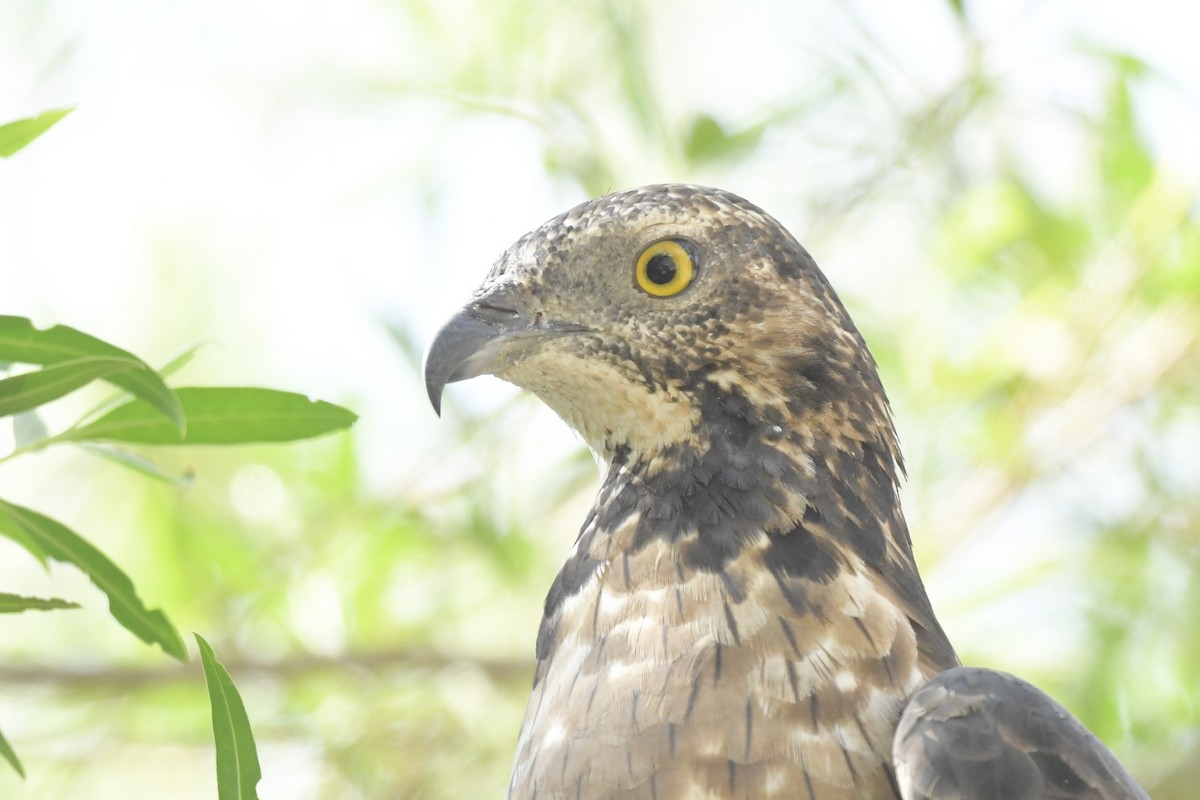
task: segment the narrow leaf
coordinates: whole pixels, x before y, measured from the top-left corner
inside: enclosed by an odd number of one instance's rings
[[[6,158],[12,156],[41,135],[74,109],[65,108],[44,112],[34,117],[15,121],[0,126],[0,157]]]
[[[194,481],[194,474],[189,470],[181,474],[172,473],[165,470],[145,457],[119,448],[90,444],[82,444],[81,447],[87,451],[151,478],[165,482],[178,487],[187,487]]]
[[[20,775],[22,779],[25,778],[25,771],[19,759],[1,731],[0,733],[0,756],[11,765],[16,772]]]
[[[139,368],[106,376],[106,380],[147,403],[171,421],[181,432],[184,428],[184,416],[178,400],[170,389],[153,369],[131,353],[90,335],[69,327],[60,325],[42,330],[36,328],[28,318],[0,315],[0,360],[46,366],[85,357],[104,357],[125,359],[136,363]]]
[[[23,596],[7,593],[0,593],[0,613],[19,613],[29,610],[51,610],[80,608],[79,604],[56,598],[47,599]]]
[[[91,423],[62,433],[55,439],[70,441],[99,440],[146,444],[220,445],[292,441],[314,437],[349,427],[358,418],[352,411],[323,401],[313,401],[303,395],[269,389],[237,387],[193,387],[175,389],[187,420],[186,434],[181,436],[143,401],[134,400],[116,408]]]
[[[184,367],[193,360],[199,350],[211,343],[207,341],[201,341],[189,347],[171,359],[157,370],[158,374],[164,378],[170,376]]]
[[[105,357],[90,357],[55,363],[40,370],[0,379],[0,417],[32,409],[65,395],[96,379],[120,372],[138,368],[138,362],[128,359]]]
[[[252,732],[244,704],[227,670],[216,658],[212,649],[200,634],[194,634],[198,644],[210,699],[216,755],[218,800],[257,800],[256,785],[262,777]]]
[[[9,520],[1,507],[0,510],[0,536],[7,538],[19,545],[31,554],[43,567],[48,569],[48,563],[50,556],[37,537],[30,535],[20,524],[13,520]],[[6,502],[0,499],[0,505]]]
[[[191,361],[199,350],[207,342],[200,342],[190,347],[173,358],[164,365],[156,369],[157,374],[164,380],[175,372],[181,369]],[[82,420],[89,420],[125,402],[127,398],[124,393],[117,393],[103,399],[91,408],[82,416]]]
[[[108,596],[110,613],[124,627],[145,642],[160,645],[165,652],[182,661],[188,657],[183,642],[173,625],[160,610],[147,610],[139,598],[130,578],[99,550],[65,526],[30,509],[0,499],[0,533],[22,544],[32,542],[46,556],[75,566],[81,570]]]

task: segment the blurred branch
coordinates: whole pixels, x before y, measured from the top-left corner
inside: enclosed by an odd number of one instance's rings
[[[234,656],[223,658],[223,663],[230,673],[239,676],[253,676],[281,681],[320,673],[399,670],[434,671],[458,665],[475,667],[497,683],[525,684],[531,680],[534,666],[531,660],[479,658],[412,648],[347,654],[340,657],[305,654],[270,662],[252,660]],[[146,687],[197,681],[202,672],[199,663],[169,664],[160,667],[107,669],[100,671],[61,668],[53,666],[0,667],[0,684],[52,686],[62,689],[97,689],[131,691]]]
[[[991,516],[1014,503],[1029,487],[1068,468],[1110,429],[1110,422],[1123,410],[1158,392],[1168,372],[1181,365],[1196,346],[1200,323],[1188,317],[1189,308],[1184,304],[1173,304],[1152,313],[1107,354],[1107,365],[1088,372],[1089,378],[1056,404],[1041,400],[1029,403],[1030,408],[1048,409],[1029,425],[1032,436],[1018,462],[1005,469],[976,469],[955,484],[922,533],[922,554],[935,562],[962,539],[963,533],[975,529]],[[1023,405],[1022,398],[1014,398],[1013,405]]]

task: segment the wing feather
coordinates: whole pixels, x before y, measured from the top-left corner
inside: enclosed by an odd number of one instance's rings
[[[915,693],[905,707],[894,740],[893,757],[898,783],[905,800],[1149,800],[1146,794],[1120,764],[1112,753],[1060,704],[1034,686],[1011,675],[994,670],[960,667],[940,673]]]

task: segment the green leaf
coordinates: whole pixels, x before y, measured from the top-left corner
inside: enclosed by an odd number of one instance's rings
[[[162,414],[182,433],[185,425],[184,416],[178,400],[172,391],[154,370],[131,353],[73,328],[61,325],[39,331],[28,318],[0,315],[0,360],[4,360],[46,366],[85,357],[101,357],[118,358],[136,362],[138,369],[107,375],[106,380],[142,400]]]
[[[23,596],[7,593],[0,593],[0,613],[20,613],[27,610],[46,610],[73,609],[81,607],[76,603],[71,602],[56,598],[47,599]]]
[[[757,146],[764,129],[761,125],[756,126],[731,134],[714,118],[708,114],[700,113],[695,116],[684,140],[684,155],[691,162],[697,164],[722,160],[730,160],[745,156]]]
[[[227,670],[216,658],[212,649],[200,635],[193,633],[199,647],[211,706],[216,755],[218,794],[219,800],[257,800],[256,785],[262,777],[252,731],[243,702]]]
[[[160,378],[165,379],[188,364],[194,357],[199,350],[207,342],[201,342],[194,345],[173,358],[164,365],[156,370]],[[127,400],[125,393],[116,393],[105,398],[92,407],[82,416],[82,420],[91,419],[119,405]]]
[[[175,389],[187,420],[186,434],[182,436],[141,400],[134,400],[116,408],[91,423],[65,432],[55,439],[63,441],[106,440],[141,444],[190,445],[220,445],[292,441],[309,438],[347,428],[358,418],[352,411],[323,401],[313,401],[299,394],[268,389],[239,387],[191,387]]]
[[[140,367],[137,361],[122,358],[100,357],[90,357],[55,363],[37,371],[22,374],[0,380],[0,418],[37,407],[67,394],[96,379]]]
[[[90,452],[148,477],[182,488],[190,486],[194,479],[194,473],[189,470],[181,474],[168,472],[149,460],[137,454],[118,448],[92,444],[80,444],[82,448]]]
[[[0,499],[0,534],[12,539],[43,559],[47,556],[56,560],[72,564],[81,570],[108,596],[110,613],[124,627],[145,642],[160,645],[165,652],[182,661],[188,657],[183,642],[173,625],[160,610],[147,610],[139,598],[130,578],[95,547],[65,526],[30,509]],[[31,541],[36,549],[26,546]]]
[[[1116,197],[1121,204],[1122,211],[1153,179],[1156,165],[1149,147],[1139,129],[1135,107],[1133,79],[1138,76],[1137,61],[1130,64],[1120,59],[1117,64],[1120,71],[1109,87],[1106,112],[1101,124],[1102,140],[1100,158],[1100,165],[1108,194]]]
[[[177,355],[157,370],[158,374],[164,378],[173,374],[181,369],[191,362],[201,348],[206,346],[211,343],[207,341],[201,341],[189,347]]]
[[[30,535],[21,524],[14,520],[9,520],[3,510],[0,508],[0,536],[7,538],[19,545],[33,556],[43,567],[48,569],[49,553],[42,545],[38,537]],[[6,502],[0,499],[0,505]]]
[[[21,777],[23,779],[25,776],[25,771],[17,755],[1,732],[0,733],[0,757],[7,761]]]
[[[0,157],[9,157],[13,155],[44,133],[74,109],[65,108],[44,112],[35,117],[18,120],[0,126]]]

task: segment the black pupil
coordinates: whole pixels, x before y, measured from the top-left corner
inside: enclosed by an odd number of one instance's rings
[[[660,253],[652,257],[646,265],[646,277],[656,285],[666,285],[674,279],[677,270],[674,260],[667,254]]]

